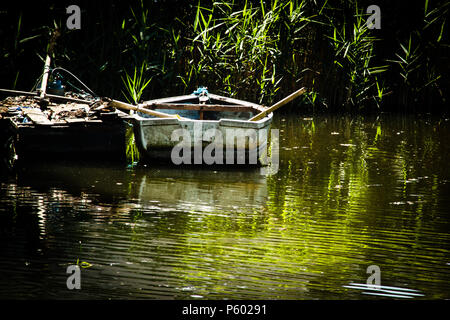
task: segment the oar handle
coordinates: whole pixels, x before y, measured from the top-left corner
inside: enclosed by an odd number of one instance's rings
[[[183,120],[187,120],[187,119],[174,114],[169,114],[148,109],[139,106],[135,106],[130,104],[115,100],[111,100],[110,102],[109,100],[109,105],[116,108],[128,110],[131,110],[148,114],[156,117],[163,118],[175,118]]]
[[[270,107],[251,118],[249,121],[255,121],[259,120],[263,118],[268,114],[276,110],[282,106],[288,103],[296,98],[306,92],[306,89],[303,87],[276,103]]]

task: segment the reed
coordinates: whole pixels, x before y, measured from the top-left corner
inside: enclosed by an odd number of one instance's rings
[[[399,43],[394,54],[394,58],[386,60],[392,64],[396,71],[395,78],[401,84],[398,91],[399,103],[406,106],[408,105],[423,104],[432,106],[436,102],[445,102],[448,98],[443,87],[444,83],[448,83],[448,64],[442,64],[439,62],[448,60],[448,42],[445,41],[445,35],[444,30],[450,6],[450,2],[439,1],[432,7],[427,0],[424,1],[424,8],[423,17],[419,24],[417,29],[413,30],[403,39]]]
[[[61,14],[64,10],[63,4],[56,3],[48,8],[35,7],[33,12],[18,8],[0,22],[6,36],[2,38],[0,81],[1,86],[29,89],[42,72],[37,55],[44,56],[49,32],[56,23],[64,32],[57,44],[53,61],[83,78],[95,92],[114,97],[122,92],[132,104],[151,98],[191,92],[202,85],[215,92],[268,105],[301,87],[307,87],[311,91],[301,100],[317,110],[327,108],[334,111],[383,109],[390,110],[399,105],[407,109],[412,103],[422,108],[445,104],[448,100],[449,76],[449,43],[446,28],[449,5],[448,0],[423,1],[421,6],[411,8],[413,14],[398,15],[402,8],[399,2],[385,2],[381,4],[383,16],[382,30],[367,29],[365,11],[370,1],[362,0],[338,1],[314,0],[272,0],[267,2],[258,0],[218,0],[214,2],[199,0],[174,6],[168,2],[147,2],[137,0],[127,3],[117,1],[106,7],[93,2],[81,3],[83,17],[82,30],[65,32]]]
[[[145,68],[146,66],[144,62],[139,69],[135,66],[133,76],[129,75],[125,70],[125,77],[121,77],[124,84],[125,89],[126,90],[122,92],[126,99],[131,103],[138,104],[145,89],[149,84],[151,82],[152,78],[147,79],[145,75]]]
[[[367,100],[373,99],[378,104],[382,100],[384,88],[380,88],[380,84],[377,80],[376,76],[386,71],[389,65],[377,66],[373,66],[372,62],[374,48],[375,44],[379,39],[372,35],[366,23],[366,17],[360,9],[356,5],[353,19],[349,22],[345,22],[339,25],[330,20],[330,25],[333,32],[331,36],[327,36],[330,40],[334,53],[334,59],[333,63],[336,67],[343,75],[343,82],[346,94],[344,104],[348,109],[352,107],[362,108]]]
[[[136,144],[134,132],[133,127],[130,123],[126,128],[125,137],[125,144],[126,148],[125,152],[126,156],[126,163],[127,163],[129,167],[133,167],[138,163],[140,158],[140,154]]]

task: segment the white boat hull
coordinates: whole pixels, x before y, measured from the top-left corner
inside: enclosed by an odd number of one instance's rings
[[[258,121],[251,121],[239,119],[199,120],[184,120],[173,118],[145,118],[136,114],[132,119],[136,141],[142,158],[149,160],[155,160],[170,163],[179,164],[179,150],[183,148],[183,157],[187,149],[192,159],[184,158],[183,164],[233,164],[266,165],[269,130],[272,121],[273,113]],[[213,155],[214,163],[207,157]]]

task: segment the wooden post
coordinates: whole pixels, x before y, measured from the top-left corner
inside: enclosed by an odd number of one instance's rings
[[[303,94],[306,90],[305,88],[301,88],[285,98],[263,111],[251,118],[249,121],[255,121],[259,120],[263,118],[268,114],[272,112]]]
[[[45,99],[46,95],[46,90],[47,86],[51,60],[51,56],[53,52],[55,44],[56,44],[56,39],[59,37],[60,33],[58,29],[55,29],[52,33],[47,50],[46,60],[44,66],[44,70],[41,85],[39,98],[42,100]]]
[[[39,97],[40,99],[44,99],[46,95],[46,91],[50,66],[51,59],[49,54],[47,54],[45,63],[44,67],[44,71],[42,79],[40,91],[40,95]]]

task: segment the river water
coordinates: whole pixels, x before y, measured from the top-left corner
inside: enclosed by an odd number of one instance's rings
[[[65,162],[25,164],[12,174],[2,176],[0,182],[0,298],[7,299],[362,299],[450,299],[450,119],[418,116],[381,115],[377,117],[318,116],[311,118],[276,116],[272,128],[279,129],[280,168],[275,175],[263,175],[259,168],[219,168],[197,167],[188,168],[141,165],[133,167],[118,163],[83,163]],[[66,268],[79,263],[81,289],[68,290]],[[382,287],[367,286],[368,282]]]

